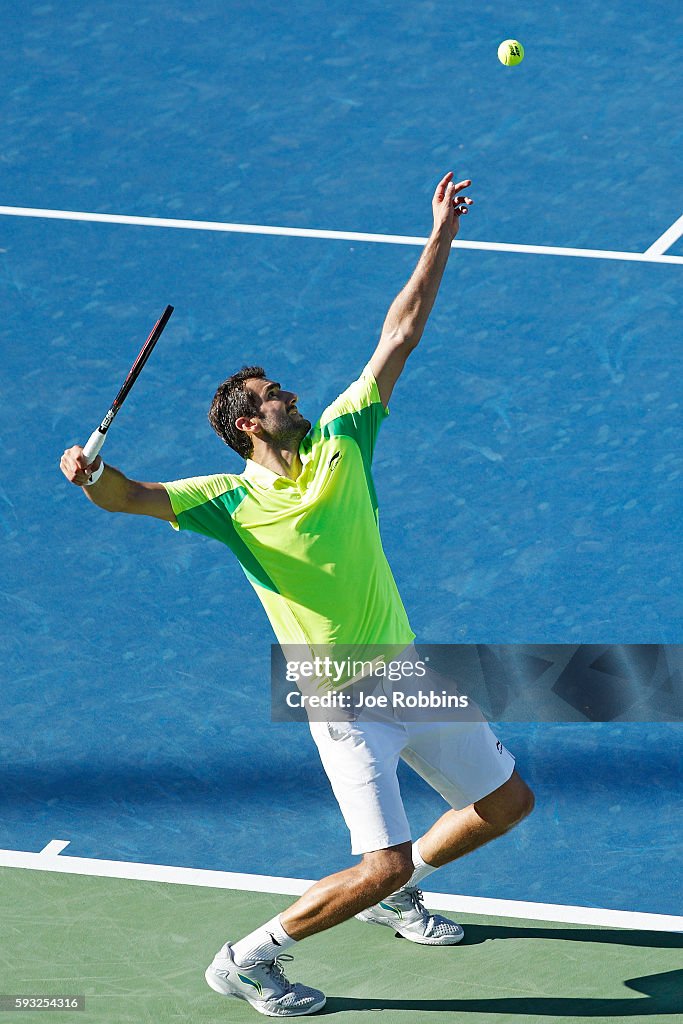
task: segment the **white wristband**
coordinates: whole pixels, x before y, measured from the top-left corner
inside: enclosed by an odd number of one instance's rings
[[[104,470],[105,466],[104,462],[102,460],[101,463],[97,470],[93,472],[84,486],[90,486],[96,483],[100,478]]]

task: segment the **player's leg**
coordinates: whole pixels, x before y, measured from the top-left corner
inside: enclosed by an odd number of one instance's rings
[[[442,866],[478,848],[508,831],[531,813],[534,805],[533,793],[515,769],[509,779],[491,793],[461,810],[448,810],[418,841],[418,850],[425,863],[433,868]],[[427,871],[420,877],[426,877]]]
[[[388,907],[403,915],[410,914],[415,925],[405,937],[424,944],[453,944],[462,937],[462,929],[452,921],[430,913],[425,909],[418,886],[421,881],[439,867],[479,847],[507,831],[529,814],[533,806],[533,795],[514,768],[514,760],[484,720],[475,722],[405,723],[410,741],[400,756],[451,804],[452,810],[445,813],[413,847],[414,872],[405,887],[357,915],[360,920],[396,928],[393,915],[387,911]],[[422,914],[422,925],[417,914]]]
[[[401,799],[396,774],[399,752],[405,742],[405,732],[401,726],[369,731],[351,723],[310,723],[325,768],[351,833],[352,853],[362,856],[359,864],[317,882],[287,910],[237,942],[224,944],[205,973],[207,982],[215,991],[247,1000],[262,1013],[280,1016],[312,1014],[325,1003],[324,993],[298,984],[293,986],[285,978],[278,958],[286,957],[297,941],[341,922],[405,884],[413,872],[410,831]]]
[[[408,884],[415,884],[432,870],[456,859],[503,834],[526,817],[533,810],[534,798],[530,789],[515,769],[515,759],[495,735],[476,705],[470,704],[467,713],[469,720],[451,721],[405,721],[408,741],[400,756],[434,788],[440,793],[453,809],[445,813],[416,843],[417,876]],[[445,688],[453,693],[453,681],[430,668],[419,684],[421,691],[430,687],[435,693]]]
[[[402,840],[408,882],[413,876],[417,865],[415,845],[407,842],[410,831],[400,794],[397,776],[398,759],[409,738],[407,727],[390,713],[351,723],[311,723],[311,730],[320,752],[322,761],[351,835],[353,853],[366,853],[364,864],[368,861],[367,851],[388,849]],[[369,899],[369,886],[360,895],[356,915],[361,920],[390,925],[399,934],[415,942],[432,945],[449,945],[459,942],[463,936],[462,927],[441,917],[429,914],[418,901],[414,890],[405,896],[405,881],[399,890],[384,889],[378,900]],[[399,899],[384,899],[397,891],[403,894]],[[366,916],[365,911],[374,904],[374,915]]]
[[[277,958],[287,958],[289,952],[301,939],[338,924],[405,884],[413,870],[410,841],[394,847],[365,854],[360,862],[351,868],[327,877],[317,882],[285,912],[262,925],[234,944],[227,942],[217,954],[205,974],[208,984],[220,994],[245,999],[263,1014],[276,1016],[298,1016],[314,1013],[325,1004],[325,996],[321,991],[299,984],[291,984],[286,978]]]
[[[364,854],[361,861],[356,865],[318,881],[297,901],[280,916],[281,923],[291,937],[297,941],[347,920],[360,911],[406,884],[414,871],[411,857],[412,843],[408,841],[385,850],[379,850]]]
[[[400,756],[452,806],[417,842],[418,850],[426,868],[421,876],[474,850],[503,834],[528,816],[534,805],[533,793],[515,769],[514,758],[484,720],[468,722],[409,723],[410,742]]]

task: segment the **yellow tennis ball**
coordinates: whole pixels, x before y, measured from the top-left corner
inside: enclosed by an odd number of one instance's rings
[[[498,48],[498,58],[503,65],[510,66],[514,66],[520,64],[524,57],[524,48],[520,42],[511,38],[502,42]]]

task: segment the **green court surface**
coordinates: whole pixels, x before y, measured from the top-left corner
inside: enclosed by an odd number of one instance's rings
[[[669,933],[599,928],[457,914],[466,927],[466,939],[457,947],[425,948],[394,937],[392,931],[351,921],[302,943],[289,970],[290,977],[322,988],[328,995],[327,1006],[317,1017],[331,1016],[342,1024],[381,1020],[383,1024],[448,1021],[476,1024],[564,1021],[612,1022],[624,1019],[661,1024],[678,1021],[683,1004],[682,935]],[[292,897],[181,885],[5,868],[0,869],[1,917],[0,970],[2,994],[85,994],[85,1011],[24,1011],[7,1019],[144,1024],[148,1022],[244,1022],[262,1019],[247,1004],[218,996],[207,988],[202,972],[222,942],[238,938],[291,903]]]

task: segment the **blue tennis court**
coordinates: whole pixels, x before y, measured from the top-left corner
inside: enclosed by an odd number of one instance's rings
[[[349,864],[348,835],[306,727],[269,722],[270,626],[235,560],[209,540],[176,535],[164,523],[99,513],[63,480],[57,463],[64,447],[84,442],[104,412],[147,332],[168,301],[177,311],[107,441],[106,459],[136,479],[159,480],[242,470],[240,460],[211,433],[205,414],[218,381],[250,362],[298,393],[300,409],[312,420],[362,369],[375,347],[387,307],[410,275],[431,226],[431,192],[446,169],[471,179],[475,205],[464,221],[427,329],[395,392],[374,463],[385,549],[414,629],[422,643],[681,643],[681,238],[680,51],[683,17],[676,6],[650,3],[482,5],[462,13],[426,2],[254,7],[239,3],[92,3],[38,4],[6,12],[0,208],[0,285],[4,363],[0,516],[5,548],[0,848],[36,853],[54,838],[70,841],[66,856],[313,879]],[[444,894],[680,915],[681,724],[652,722],[500,724],[497,729],[538,797],[535,814],[516,831],[430,877],[426,886]],[[400,783],[415,836],[444,811],[441,799],[407,769]],[[524,40],[526,60],[513,70],[497,63],[496,45],[507,36]]]

